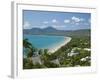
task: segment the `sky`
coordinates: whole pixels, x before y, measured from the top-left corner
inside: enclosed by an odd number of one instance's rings
[[[45,28],[51,26],[54,28],[58,29],[59,30],[73,30],[86,29],[90,29],[91,25],[91,14],[89,13],[81,13],[77,12],[79,13],[73,12],[62,12],[46,11],[41,11],[27,10],[23,10],[23,27],[24,29],[39,28]]]

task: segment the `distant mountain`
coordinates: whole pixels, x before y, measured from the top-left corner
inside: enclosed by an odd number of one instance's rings
[[[42,30],[46,32],[53,32],[58,31],[56,29],[50,26],[42,29]]]
[[[34,28],[30,29],[24,29],[23,32],[25,34],[35,34],[42,33],[42,30],[39,28]]]
[[[47,27],[42,29],[38,28],[26,29],[24,29],[24,34],[39,34],[48,33],[51,32],[49,33],[54,32],[58,31],[54,28],[50,26]]]
[[[52,27],[53,26],[49,26],[47,27],[42,29],[38,28],[26,29],[23,30],[23,33],[26,34],[41,35],[39,34],[44,35],[53,35],[66,36],[90,36],[90,29],[86,29],[74,30],[58,30]]]

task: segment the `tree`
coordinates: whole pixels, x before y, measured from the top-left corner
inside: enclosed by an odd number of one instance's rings
[[[37,49],[32,46],[32,44],[27,40],[29,39],[24,39],[23,41],[23,45],[25,49],[26,51],[27,49],[27,57],[32,57],[35,51],[36,53]]]
[[[44,49],[44,54],[48,54],[48,49]]]
[[[32,57],[34,52],[33,49],[34,48],[30,48],[28,53],[27,56],[28,57]]]
[[[38,53],[39,53],[39,55],[43,54],[43,50],[41,48]]]
[[[45,66],[41,64],[37,63],[35,64],[34,64],[33,68],[44,68]]]
[[[28,43],[28,39],[24,39],[23,42],[23,46],[26,48],[31,48],[32,46],[32,45],[29,41]]]
[[[28,59],[29,58],[24,58],[23,61],[23,69],[32,69],[34,65],[33,64],[32,60]]]
[[[44,64],[47,68],[56,68],[60,66],[56,64],[49,61],[45,61]]]

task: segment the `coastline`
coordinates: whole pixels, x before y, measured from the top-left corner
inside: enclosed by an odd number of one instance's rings
[[[49,50],[50,53],[53,53],[59,49],[66,44],[70,42],[72,38],[70,37],[64,37],[64,41],[63,41],[60,43],[56,45],[50,49]]]

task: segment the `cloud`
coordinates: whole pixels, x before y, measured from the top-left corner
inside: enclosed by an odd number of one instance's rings
[[[70,23],[70,20],[66,19],[65,18],[64,23]]]
[[[47,21],[42,22],[45,24],[46,24],[50,23]]]
[[[75,17],[74,15],[71,19],[75,22],[85,21],[84,20],[83,18]]]
[[[31,27],[30,28],[31,24],[27,21],[25,21],[23,26],[25,30],[26,29],[30,29]]]
[[[54,19],[53,18],[52,23],[57,23],[57,21],[58,20]]]

